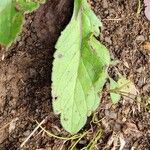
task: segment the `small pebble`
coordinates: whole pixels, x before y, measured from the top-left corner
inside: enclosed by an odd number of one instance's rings
[[[136,41],[144,42],[145,40],[144,36],[142,35],[140,35],[136,37]]]
[[[108,8],[108,4],[107,0],[103,0],[103,8]]]
[[[24,132],[23,135],[27,137],[29,136],[31,132],[28,130]]]
[[[35,69],[34,68],[30,68],[30,75],[31,77],[36,76],[37,73]]]
[[[105,37],[105,42],[106,42],[111,45],[112,43],[112,39],[111,41],[110,37]]]
[[[121,130],[121,125],[119,123],[115,123],[113,130],[116,132],[122,131]]]
[[[15,131],[16,126],[16,122],[20,119],[18,118],[13,119],[10,123],[9,128],[9,135],[14,129]]]
[[[150,19],[150,0],[144,0],[144,3],[146,7],[145,6],[145,10],[144,13],[145,11],[145,15],[149,21]]]
[[[117,113],[108,111],[109,110],[105,110],[105,115],[111,119],[117,119]]]

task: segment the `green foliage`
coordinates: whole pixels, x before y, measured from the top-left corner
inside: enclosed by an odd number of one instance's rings
[[[114,104],[118,103],[120,101],[121,97],[121,95],[116,92],[117,93],[113,92],[110,92],[110,96],[113,103]],[[119,87],[118,83],[112,79],[110,77],[109,81],[110,79],[110,91],[115,89]]]
[[[86,0],[75,0],[74,7],[74,12],[70,23],[62,33],[56,45],[56,51],[54,55],[53,69],[52,76],[52,87],[53,107],[55,114],[61,114],[61,124],[66,130],[72,134],[76,133],[85,125],[87,118],[99,106],[101,94],[104,85],[106,81],[107,75],[107,69],[110,62],[110,58],[108,50],[94,37],[100,35],[99,27],[101,27],[101,23],[99,20],[90,8]]]
[[[23,23],[24,17],[24,13],[26,12],[30,12],[39,7],[39,2],[40,1],[26,0],[1,0],[0,3],[0,44],[6,45],[6,46],[12,43],[15,39],[17,35],[20,31]],[[43,1],[45,0],[41,1],[40,2],[45,2]]]

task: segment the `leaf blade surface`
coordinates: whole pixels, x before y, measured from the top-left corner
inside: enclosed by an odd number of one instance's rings
[[[80,0],[75,0],[74,13],[70,23],[62,33],[56,45],[56,51],[54,55],[53,71],[52,76],[52,87],[53,107],[55,114],[61,114],[61,124],[66,130],[72,134],[77,133],[85,124],[88,116],[98,107],[100,100],[101,92],[104,85],[106,81],[107,75],[107,68],[109,64],[110,60],[109,53],[107,49],[101,44],[96,40],[95,36],[99,35],[99,27],[101,27],[101,23],[90,8],[86,0],[78,1]]]

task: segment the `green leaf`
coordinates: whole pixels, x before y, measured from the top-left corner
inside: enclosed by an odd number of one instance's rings
[[[112,91],[111,93],[110,91],[110,95],[111,99],[113,103],[114,104],[118,103],[120,101],[121,97],[121,95],[119,94],[116,93],[118,92],[113,92],[114,91],[112,90],[118,89],[119,85],[117,82],[110,78],[109,81],[110,79],[110,90],[111,92]]]
[[[52,76],[52,86],[53,108],[55,113],[61,115],[61,123],[64,128],[69,132],[73,134],[77,133],[85,124],[88,116],[90,116],[93,111],[99,106],[101,94],[104,85],[106,81],[107,75],[107,69],[110,62],[110,58],[108,50],[97,40],[96,40],[95,36],[98,36],[100,32],[98,27],[101,27],[101,23],[99,20],[90,8],[86,0],[75,0],[74,7],[74,12],[70,23],[62,33],[56,45],[56,51],[54,55],[53,69]]]
[[[36,2],[32,0],[1,0],[0,5],[0,44],[6,45],[6,46],[12,43],[15,39],[17,35],[21,30],[22,25],[24,20],[24,13],[26,12],[30,12],[39,7],[39,2],[39,1]],[[40,2],[45,2],[43,1],[45,0],[41,1]]]

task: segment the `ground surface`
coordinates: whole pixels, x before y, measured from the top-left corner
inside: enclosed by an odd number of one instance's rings
[[[60,127],[58,116],[54,116],[51,106],[51,99],[50,92],[51,82],[50,80],[51,76],[52,58],[54,50],[54,45],[60,33],[68,22],[72,12],[72,1],[66,0],[49,0],[46,4],[40,7],[37,12],[35,12],[26,16],[26,22],[21,35],[16,42],[7,52],[0,48],[0,73],[1,71],[0,80],[0,150],[14,150],[21,149],[20,145],[30,134],[34,130],[37,125],[36,120],[40,122],[47,117],[44,127],[56,135],[63,136],[70,136]],[[92,7],[98,17],[101,17],[103,24],[102,33],[99,38],[107,47],[110,51],[112,60],[119,60],[119,63],[115,67],[111,66],[109,70],[111,77],[116,78],[118,72],[133,81],[141,97],[141,100],[135,100],[124,97],[120,103],[114,106],[110,101],[107,92],[108,82],[106,85],[103,96],[102,103],[98,109],[95,118],[98,120],[103,119],[98,123],[90,123],[91,117],[83,131],[91,129],[92,131],[81,140],[77,146],[77,149],[81,149],[87,146],[89,142],[93,139],[97,132],[101,129],[103,132],[97,143],[93,149],[112,149],[116,150],[120,148],[120,140],[125,143],[124,150],[129,150],[134,147],[137,150],[148,150],[150,147],[150,125],[148,103],[148,99],[150,95],[150,50],[142,48],[145,42],[150,42],[150,22],[145,17],[143,12],[144,6],[141,12],[137,17],[138,0],[94,0],[90,2]],[[47,150],[59,150],[61,149],[68,150],[71,142],[64,142],[64,140],[59,140],[55,138],[51,138],[44,134],[39,129],[27,142],[22,149],[27,150],[34,150],[38,149]]]

